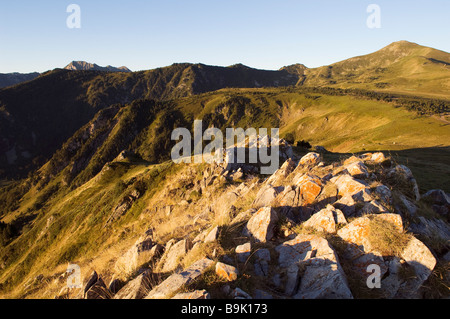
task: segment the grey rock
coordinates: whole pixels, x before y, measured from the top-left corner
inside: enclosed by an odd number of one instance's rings
[[[331,264],[319,265],[312,265],[306,268],[306,270],[301,280],[299,291],[293,298],[296,299],[354,299],[345,279],[345,275],[339,265],[335,263]]]
[[[268,300],[273,299],[273,296],[267,292],[259,289],[255,289],[253,295],[253,299],[260,300]]]
[[[269,275],[269,263],[271,260],[270,251],[267,249],[260,249],[255,252],[255,255],[256,259],[254,265],[255,273],[256,275],[261,277],[265,277]]]
[[[148,270],[142,273],[137,277],[129,282],[123,287],[118,291],[114,297],[114,299],[141,299],[151,290],[152,286],[153,278],[153,274]]]
[[[180,259],[186,255],[188,251],[192,248],[192,244],[189,239],[184,239],[172,245],[166,250],[159,263],[157,269],[162,272],[171,272],[177,270],[179,266]]]
[[[249,300],[253,298],[247,293],[241,289],[240,288],[236,288],[232,293],[233,300],[234,299],[240,299]]]
[[[275,199],[279,193],[278,189],[269,184],[261,188],[259,192],[257,194],[255,199],[253,203],[253,207],[257,209],[261,208],[262,207],[270,206],[271,204]]]
[[[205,290],[196,290],[196,291],[184,293],[180,293],[171,298],[171,299],[175,299],[194,300],[202,300],[211,299],[211,297],[209,293]]]
[[[89,288],[85,295],[85,299],[111,299],[113,298],[113,294],[109,291],[104,282],[102,278],[99,278],[96,283]]]
[[[208,243],[216,241],[218,238],[219,233],[219,229],[218,226],[216,226],[207,234],[204,240],[204,243]]]
[[[249,257],[251,253],[251,243],[245,243],[245,244],[237,246],[235,250],[238,260],[242,263],[246,262]]]
[[[151,290],[149,294],[144,299],[162,299],[167,298],[172,295],[182,287],[187,285],[200,276],[207,270],[214,265],[214,262],[208,259],[203,259],[198,261],[191,266],[185,270],[179,273],[174,273],[168,278],[160,284]]]
[[[272,239],[274,233],[274,229],[275,225],[278,220],[278,215],[274,209],[270,207],[263,207],[256,212],[250,219],[247,224],[244,230],[244,235],[253,237],[257,242],[266,242]]]

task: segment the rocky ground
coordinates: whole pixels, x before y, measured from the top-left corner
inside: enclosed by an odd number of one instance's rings
[[[197,299],[220,298],[234,299],[395,298],[445,298],[449,296],[450,228],[449,223],[450,195],[436,189],[422,195],[411,172],[406,166],[398,165],[382,153],[368,153],[327,164],[319,153],[310,153],[300,158],[291,157],[270,177],[256,175],[253,168],[246,165],[224,167],[216,165],[186,165],[186,170],[178,178],[189,185],[190,200],[180,198],[176,206],[156,207],[154,213],[162,209],[169,219],[174,210],[183,209],[195,212],[190,225],[178,225],[183,231],[166,241],[157,227],[152,227],[127,251],[117,258],[114,275],[107,283],[100,273],[94,272],[84,280],[82,289],[63,288],[56,298],[119,299]],[[176,196],[176,190],[166,189],[162,196]],[[372,274],[379,275],[379,287],[371,288],[369,283],[377,283]],[[67,273],[60,278],[63,284]]]

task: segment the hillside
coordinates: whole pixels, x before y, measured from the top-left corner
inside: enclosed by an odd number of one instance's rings
[[[423,46],[406,41],[395,42],[376,52],[366,55],[352,58],[326,66],[304,70],[305,79],[301,84],[307,86],[327,86],[345,88],[357,88],[398,93],[403,93],[450,99],[450,53]]]
[[[27,208],[31,216],[18,218],[23,223],[22,234],[1,250],[1,297],[50,298],[126,299],[188,297],[179,293],[221,298],[270,296],[283,299],[336,297],[343,298],[437,298],[448,296],[446,273],[448,269],[448,220],[430,207],[445,207],[435,193],[421,194],[423,199],[418,200],[415,181],[408,169],[380,153],[366,154],[360,157],[344,157],[338,161],[329,156],[295,151],[294,159],[286,162],[281,169],[267,179],[251,173],[252,169],[247,165],[227,170],[220,166],[203,164],[178,165],[168,162],[156,165],[128,156],[118,158],[105,166],[95,178],[75,189],[68,188],[57,178],[40,192],[33,186],[20,202],[21,211]],[[374,263],[380,266],[383,274],[382,290],[367,289],[365,263]],[[67,263],[76,263],[82,268],[83,289],[67,290]],[[345,250],[353,244],[363,247],[356,260]],[[297,269],[300,276],[291,276],[293,268],[288,266],[299,261],[305,266]],[[4,219],[5,223],[18,225],[14,220]],[[185,277],[179,278],[177,274],[182,269]],[[318,279],[317,272],[325,274]],[[37,198],[41,203],[35,208]],[[315,285],[307,285],[312,279]]]
[[[142,72],[106,72],[84,63],[72,65],[75,70],[57,69],[42,74],[35,79],[0,90],[0,298],[169,299],[241,298],[245,299],[386,298],[448,298],[450,282],[450,111],[448,53],[402,41],[376,52],[312,70],[299,63],[277,71],[259,70],[240,64],[224,67],[184,63]],[[280,139],[260,137],[255,145],[247,141],[239,146],[248,152],[256,145],[280,146],[278,171],[263,176],[261,153],[257,163],[232,163],[226,151],[224,163],[175,164],[171,159],[173,130],[184,127],[193,133],[195,120],[202,120],[202,133],[208,128],[217,128],[225,135],[227,128],[280,128]],[[67,289],[69,263],[81,266],[82,289]],[[382,289],[368,289],[367,266],[374,264],[380,268]]]
[[[0,74],[0,89],[3,88],[16,85],[25,82],[33,80],[39,76],[39,73],[35,72],[33,73],[29,73],[25,74],[19,73],[14,73]]]
[[[113,73],[106,73],[99,71],[79,71],[57,70],[48,72],[37,79],[17,86],[0,90],[0,169],[0,176],[22,176],[38,165],[42,164],[71,136],[82,126],[89,122],[98,111],[115,104],[123,104],[142,99],[169,100],[215,90],[227,87],[264,87],[293,85],[296,81],[294,77],[285,71],[271,71],[257,70],[239,66],[229,68],[187,64],[175,64],[169,67],[147,71],[130,73],[121,72]]]

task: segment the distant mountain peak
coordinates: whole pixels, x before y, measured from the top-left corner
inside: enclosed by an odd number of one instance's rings
[[[229,68],[236,68],[247,69],[251,69],[251,68],[241,63],[239,63],[229,66]]]
[[[72,62],[68,64],[65,68],[67,70],[78,70],[76,71],[85,70],[93,70],[97,71],[114,72],[132,72],[128,68],[124,66],[118,67],[114,67],[109,65],[105,67],[98,66],[97,64],[90,63],[83,61],[72,61]]]

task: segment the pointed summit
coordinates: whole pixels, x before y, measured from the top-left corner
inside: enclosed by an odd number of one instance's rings
[[[118,68],[109,65],[105,67],[98,66],[97,64],[94,64],[83,61],[73,61],[64,68],[67,70],[74,70],[78,71],[83,70],[92,70],[96,71],[115,72],[131,72],[128,68],[124,66]]]

